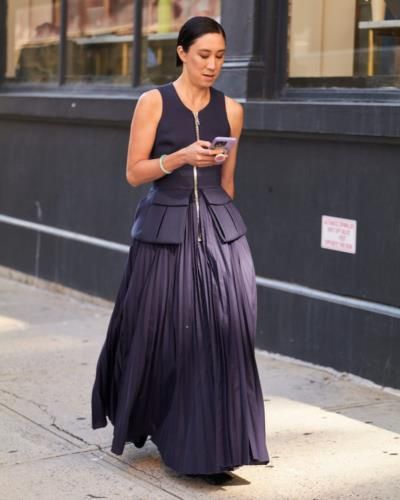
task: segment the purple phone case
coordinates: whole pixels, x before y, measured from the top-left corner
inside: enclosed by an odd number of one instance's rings
[[[230,137],[215,137],[212,142],[211,144],[211,148],[215,149],[216,148],[221,148],[225,149],[229,152],[235,144],[237,140],[236,138]],[[223,144],[218,144],[221,143]]]

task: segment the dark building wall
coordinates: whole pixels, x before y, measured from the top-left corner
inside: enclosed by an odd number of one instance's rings
[[[400,316],[339,304],[323,297],[303,296],[290,290],[290,285],[305,287],[316,293],[329,292],[343,299],[360,299],[366,304],[400,307],[400,275],[397,252],[400,245],[399,139],[360,135],[353,129],[339,135],[340,125],[321,112],[333,133],[316,134],[315,114],[303,113],[303,121],[289,120],[292,131],[277,130],[285,114],[263,104],[246,104],[246,128],[241,142],[236,178],[236,202],[248,225],[248,238],[253,253],[257,275],[283,284],[281,291],[260,284],[257,345],[262,348],[353,373],[390,386],[400,387]],[[133,188],[125,181],[125,165],[130,121],[135,99],[39,98],[21,104],[22,96],[0,96],[0,213],[126,245],[130,243],[130,230],[137,202],[150,185]],[[124,268],[127,254],[0,222],[0,264],[96,295],[114,300]],[[330,215],[358,220],[357,254],[349,254],[321,249],[321,215]]]
[[[332,367],[340,371],[349,372],[389,387],[400,387],[399,364],[400,340],[400,318],[379,314],[291,293],[260,287],[258,288],[259,326],[257,333],[257,343],[260,348],[280,353],[324,366]]]
[[[129,228],[136,204],[144,188],[132,188],[125,180],[125,165],[128,135],[128,128],[117,123],[99,125],[89,122],[60,120],[56,121],[41,119],[37,121],[25,120],[20,116],[0,121],[0,145],[1,157],[0,180],[0,213],[44,225],[124,244],[129,244]],[[0,246],[0,260],[1,264],[102,297],[113,298],[126,257],[123,253],[68,239],[38,232],[33,230],[0,223],[0,240],[5,243]]]
[[[240,197],[246,211],[254,251],[257,258],[257,270],[259,275],[305,285],[313,288],[400,307],[400,280],[392,278],[399,273],[398,250],[400,246],[400,200],[399,193],[400,173],[398,161],[400,150],[399,145],[359,141],[355,138],[352,142],[338,138],[328,140],[311,136],[299,137],[256,137],[248,135],[242,144],[239,171]],[[321,215],[329,215],[357,220],[357,250],[355,255],[321,248]]]
[[[282,136],[247,136],[242,146],[239,169],[240,202],[248,224],[250,245],[254,254],[257,275],[282,282],[286,291],[259,286],[258,347],[356,374],[385,385],[400,387],[399,355],[400,351],[400,317],[391,317],[392,310],[377,312],[367,311],[373,303],[400,307],[400,266],[398,261],[400,244],[400,199],[398,195],[400,176],[398,161],[400,149],[398,144],[376,143],[355,138],[351,141],[340,137],[325,139],[310,135],[286,137]],[[342,253],[321,248],[321,215],[330,215],[357,220],[357,254]],[[318,297],[302,296],[290,290],[290,284],[308,287]],[[335,297],[326,299],[321,292],[329,292],[341,297],[346,305],[334,303]],[[360,299],[366,309],[362,310],[350,304],[351,299]]]

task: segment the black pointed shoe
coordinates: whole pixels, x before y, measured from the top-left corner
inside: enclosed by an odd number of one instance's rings
[[[202,479],[208,483],[212,485],[216,485],[220,486],[225,484],[233,480],[234,478],[233,476],[228,473],[224,472],[219,472],[221,473],[207,474],[199,474],[194,476]]]

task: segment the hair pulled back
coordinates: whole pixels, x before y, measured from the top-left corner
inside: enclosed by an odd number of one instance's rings
[[[177,47],[182,46],[183,50],[187,52],[196,39],[208,33],[217,33],[222,35],[226,42],[226,35],[222,25],[212,18],[205,16],[196,16],[189,19],[184,23],[179,32],[177,42]],[[176,54],[176,66],[178,67],[184,65],[178,54]]]

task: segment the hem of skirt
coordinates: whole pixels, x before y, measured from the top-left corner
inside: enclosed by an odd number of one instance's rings
[[[231,471],[242,466],[253,465],[251,466],[262,465],[266,465],[270,463],[269,457],[265,459],[254,459],[245,460],[235,464],[217,465],[215,469],[206,468],[188,469],[184,468],[184,469],[175,466],[165,458],[157,443],[151,438],[150,438],[157,447],[161,457],[163,461],[168,467],[172,469],[176,472],[180,474],[187,475],[202,475],[214,474],[224,472]]]
[[[199,468],[195,470],[193,469],[182,469],[178,467],[174,467],[174,465],[168,462],[162,457],[165,464],[176,472],[180,474],[187,475],[209,475],[219,473],[232,471],[240,467],[245,466],[259,466],[266,465],[271,462],[269,460],[261,461],[245,461],[232,465],[217,466],[215,469],[208,469]]]
[[[266,465],[270,463],[270,460],[251,460],[249,461],[245,461],[234,465],[220,466],[216,471],[204,473],[207,474],[212,474],[222,472],[232,471],[233,470],[243,466],[249,466]]]
[[[112,444],[110,451],[114,454],[119,456],[123,454],[125,445],[122,446],[118,445],[119,446]]]
[[[121,442],[118,443],[114,437],[111,445],[110,450],[113,454],[118,455],[122,455],[124,451],[126,444],[133,442],[134,441],[129,440],[125,440],[122,444]],[[96,420],[92,420],[92,429],[95,430],[101,428],[103,428],[107,426],[109,422],[108,422],[107,418],[103,417],[101,418],[97,418]],[[110,424],[114,425],[114,423],[110,420]]]
[[[103,428],[107,426],[108,424],[107,419],[105,418],[100,418],[102,419],[97,419],[92,421],[92,429],[94,430],[99,428]]]

